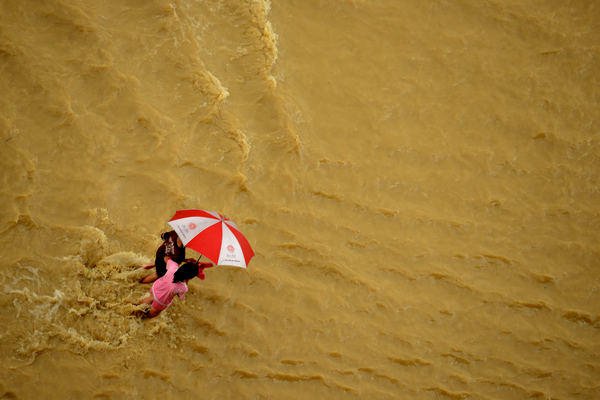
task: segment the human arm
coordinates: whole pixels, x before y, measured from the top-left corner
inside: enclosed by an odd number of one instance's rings
[[[186,281],[186,285],[182,287],[176,288],[174,292],[182,301],[185,297],[185,295],[188,290],[187,285],[187,279]]]

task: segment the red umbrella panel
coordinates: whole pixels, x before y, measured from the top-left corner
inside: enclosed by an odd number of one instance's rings
[[[185,246],[200,253],[217,265],[225,265],[246,268],[254,253],[249,243],[239,230],[234,222],[217,212],[202,210],[181,210],[176,212],[168,223],[176,232]]]

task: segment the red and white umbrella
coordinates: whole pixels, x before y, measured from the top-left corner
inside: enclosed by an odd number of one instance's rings
[[[194,250],[203,255],[217,265],[225,265],[246,268],[254,254],[253,250],[234,222],[222,215],[213,211],[197,210],[181,210],[176,212],[168,223],[176,232],[186,247]]]

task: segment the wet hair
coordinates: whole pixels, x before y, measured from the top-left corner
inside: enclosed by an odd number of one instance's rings
[[[174,240],[178,238],[178,236],[175,230],[170,231],[161,233],[160,238],[164,241],[168,240],[170,238],[174,239]]]
[[[191,279],[198,275],[199,271],[199,268],[197,264],[188,262],[180,266],[178,270],[174,274],[173,283],[181,282],[186,280]]]

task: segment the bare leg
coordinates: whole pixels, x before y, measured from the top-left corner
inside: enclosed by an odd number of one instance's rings
[[[140,280],[140,283],[151,283],[158,279],[158,276],[156,272],[146,276]]]
[[[138,305],[145,304],[151,304],[153,301],[153,296],[148,296],[139,302]]]
[[[142,267],[144,269],[150,269],[155,267],[155,264],[153,263],[145,263],[147,264],[143,264]]]
[[[137,316],[145,317],[148,315],[147,314],[146,310],[141,309],[137,309],[131,312],[131,314]],[[150,304],[153,302],[153,296],[148,296],[140,301],[135,305]]]
[[[162,310],[156,310],[156,309],[152,307],[149,312],[145,315],[144,314],[143,318],[153,318],[160,314]]]
[[[143,318],[153,318],[160,314],[162,310],[158,310],[153,307],[151,307],[149,311],[145,311],[139,310],[134,311],[134,314],[142,317]],[[139,302],[138,305],[145,304],[151,304],[154,300],[153,296],[148,296]]]

